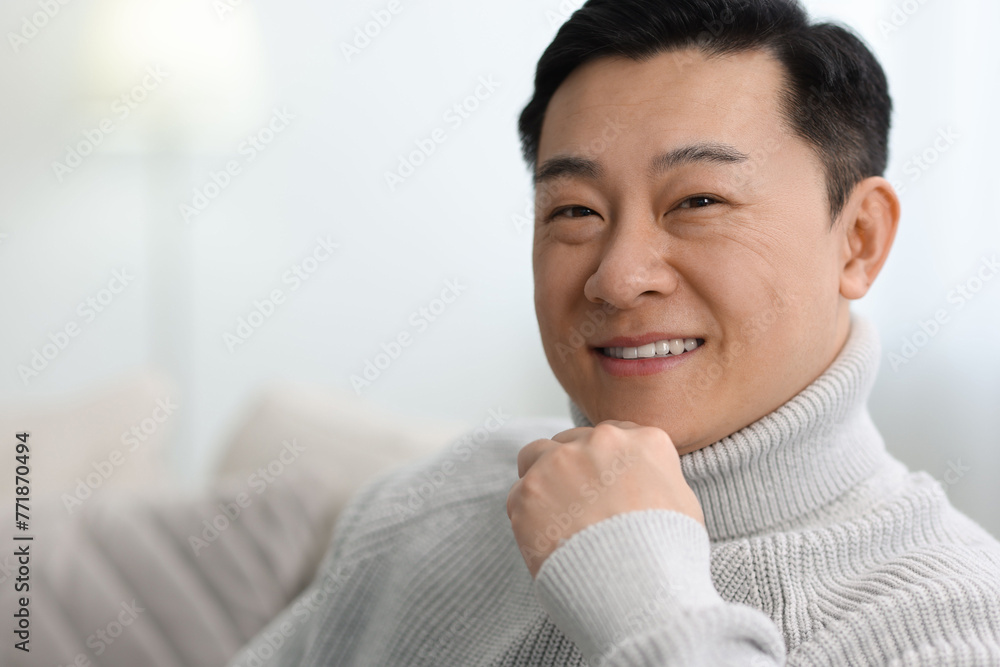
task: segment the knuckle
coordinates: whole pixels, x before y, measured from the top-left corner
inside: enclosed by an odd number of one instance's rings
[[[627,441],[623,438],[624,432],[610,425],[608,429],[600,433],[595,433],[588,443],[589,447],[594,451],[604,454],[612,453],[620,449]]]
[[[535,440],[524,445],[518,452],[517,458],[519,462],[520,461],[525,458],[532,454],[538,447],[541,440]]]
[[[513,523],[518,521],[524,507],[524,493],[522,485],[518,485],[507,495],[507,517]]]
[[[601,441],[615,441],[622,430],[610,423],[602,422],[594,427],[592,436],[592,440],[596,442]]]
[[[519,488],[519,496],[522,501],[532,498],[536,498],[540,496],[545,487],[545,483],[534,469],[527,471],[522,479]]]
[[[561,466],[571,462],[576,458],[579,453],[579,447],[573,444],[567,443],[551,450],[548,455],[554,464]]]

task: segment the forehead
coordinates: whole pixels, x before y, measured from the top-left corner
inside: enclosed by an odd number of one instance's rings
[[[554,94],[547,108],[540,136],[538,165],[555,154],[590,154],[607,151],[606,159],[613,160],[615,155],[666,149],[672,146],[709,141],[744,147],[749,150],[788,131],[780,107],[780,95],[785,80],[783,66],[765,51],[749,51],[710,57],[693,48],[660,53],[643,62],[620,57],[603,57],[587,63],[572,72]],[[608,141],[595,142],[595,138],[604,136]]]

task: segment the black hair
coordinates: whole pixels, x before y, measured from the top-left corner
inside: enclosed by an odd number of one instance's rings
[[[711,57],[759,49],[770,53],[783,65],[787,77],[780,104],[792,130],[812,145],[824,165],[831,218],[835,221],[855,185],[868,176],[883,175],[888,157],[888,137],[892,106],[884,71],[869,48],[850,28],[830,22],[812,24],[797,0],[589,0],[564,23],[537,63],[534,95],[519,116],[518,126],[524,158],[532,170],[536,169],[541,130],[546,110],[555,91],[577,67],[603,56],[622,56],[641,62],[663,52],[692,47]]]

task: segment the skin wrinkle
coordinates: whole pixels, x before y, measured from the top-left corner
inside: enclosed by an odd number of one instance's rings
[[[849,322],[848,299],[862,296],[885,260],[898,217],[898,199],[884,178],[867,178],[842,208],[844,219],[866,215],[876,220],[875,228],[892,231],[850,236],[853,222],[831,227],[825,170],[816,150],[791,129],[783,111],[782,89],[787,79],[780,64],[766,51],[750,51],[709,59],[694,51],[682,70],[670,67],[670,52],[638,62],[616,57],[594,60],[575,69],[552,97],[544,117],[537,162],[541,169],[554,157],[587,157],[602,166],[593,179],[563,174],[537,189],[533,263],[536,313],[547,358],[561,385],[594,424],[612,418],[663,428],[681,454],[709,445],[779,407],[827,368],[846,340]],[[621,378],[607,374],[591,347],[599,340],[657,330],[706,339],[706,346],[676,368],[649,376]],[[684,146],[729,144],[748,158],[739,162],[704,160],[679,164],[654,179],[648,172],[650,159]],[[577,342],[588,313],[605,305],[613,308],[582,346]],[[611,118],[624,129],[594,156],[592,146]],[[706,206],[678,207],[692,197],[709,196],[716,201]],[[695,402],[681,390],[703,385]],[[578,210],[548,218],[566,207],[584,207],[594,212]]]

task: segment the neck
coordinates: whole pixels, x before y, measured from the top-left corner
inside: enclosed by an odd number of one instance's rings
[[[866,408],[882,351],[875,326],[865,318],[853,313],[847,340],[830,366],[811,384],[769,414],[710,445],[679,457],[684,475],[702,505],[708,534],[713,541],[744,537],[779,529],[791,528],[822,512],[836,499],[892,461]],[[570,399],[571,415],[576,426],[593,426],[575,403]]]

